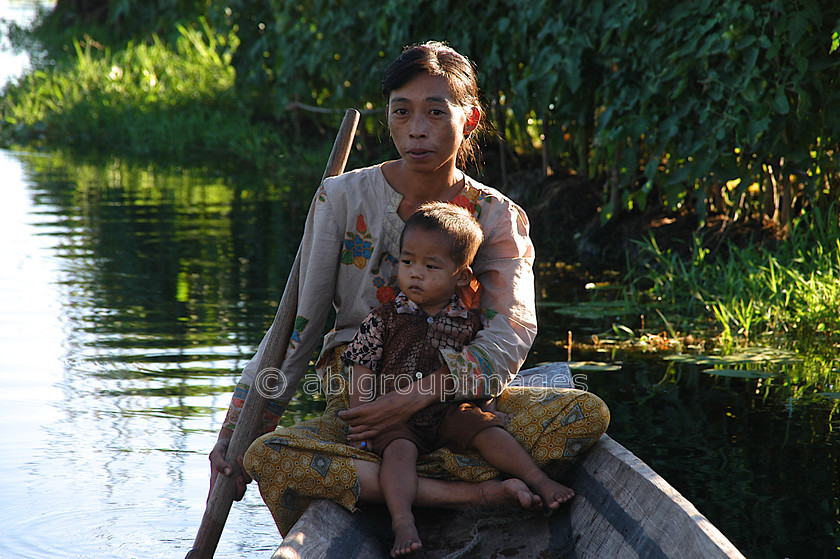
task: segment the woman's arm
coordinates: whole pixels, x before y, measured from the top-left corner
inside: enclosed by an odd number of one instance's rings
[[[469,345],[459,352],[443,351],[444,359],[453,378],[452,399],[459,400],[497,397],[513,378],[525,360],[537,333],[533,266],[534,258],[534,247],[529,235],[529,222],[523,210],[499,194],[497,198],[490,195],[481,201],[480,220],[486,238],[472,266],[481,285],[480,305],[484,310],[484,327]]]
[[[338,262],[342,238],[337,232],[336,220],[325,191],[322,185],[312,203],[312,209],[308,215],[299,252],[301,259],[298,298],[298,312],[292,337],[279,373],[283,375],[282,382],[285,388],[282,393],[268,401],[262,428],[263,433],[274,429],[288,402],[292,397],[311,357],[319,341],[335,290]],[[211,484],[219,473],[229,474],[233,466],[225,460],[227,446],[237,423],[248,392],[253,384],[261,358],[271,330],[262,340],[256,353],[245,367],[232,397],[226,417],[215,445],[209,456],[211,464]],[[241,484],[244,493],[244,479]],[[307,315],[301,314],[304,308]]]
[[[374,386],[377,376],[371,369],[359,364],[350,364],[350,390],[349,397],[351,410],[355,409],[361,406],[374,401],[376,393]],[[361,448],[363,438],[356,438],[348,437],[349,444],[357,448]]]

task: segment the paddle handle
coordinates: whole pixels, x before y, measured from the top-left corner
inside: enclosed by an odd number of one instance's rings
[[[263,391],[252,387],[248,393],[227,450],[226,461],[233,465],[234,471],[231,476],[217,475],[192,549],[186,556],[190,559],[211,559],[214,554],[237,491],[236,480],[242,473],[238,460],[258,435],[267,401]],[[280,368],[291,336],[297,311],[300,264],[300,248],[289,275],[285,289],[262,353],[254,383],[255,387],[267,386],[262,377]],[[322,180],[343,173],[348,159],[360,115],[356,109],[347,109],[333,146]],[[289,386],[285,389],[296,390],[295,386]]]

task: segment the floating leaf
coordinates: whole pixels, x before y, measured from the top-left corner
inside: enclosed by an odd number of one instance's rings
[[[700,365],[709,365],[722,364],[723,362],[717,357],[705,355],[677,354],[665,355],[662,359],[666,361],[670,361]]]
[[[627,315],[634,312],[632,308],[622,301],[597,301],[580,303],[574,305],[562,306],[553,310],[556,313],[583,319],[599,319],[621,315]]]
[[[741,350],[728,355],[682,354],[668,355],[663,357],[664,360],[701,365],[731,365],[755,363],[766,363],[782,365],[801,363],[802,359],[793,352],[774,348],[760,347],[754,347]]]
[[[584,361],[576,362],[568,362],[569,368],[575,371],[596,372],[613,372],[621,370],[622,366],[620,363],[610,363],[590,361]]]
[[[840,392],[819,392],[814,395],[818,396],[831,399],[840,400]]]
[[[737,378],[748,379],[765,379],[772,378],[772,374],[765,371],[734,369],[706,369],[702,372],[717,376]]]

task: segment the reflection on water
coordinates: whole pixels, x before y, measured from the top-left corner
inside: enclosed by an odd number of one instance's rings
[[[2,388],[0,465],[6,474],[0,484],[0,557],[78,556],[83,557],[181,557],[190,546],[201,517],[207,489],[207,451],[212,445],[239,371],[272,318],[273,308],[295,250],[306,203],[281,199],[278,188],[240,188],[198,171],[143,169],[115,162],[106,165],[66,164],[58,154],[47,156],[0,153],[0,176],[4,176],[4,202],[0,207],[3,271],[0,277],[0,384]],[[260,557],[277,544],[276,528],[255,490],[232,512],[217,557]],[[310,400],[287,419],[318,409]]]
[[[0,466],[5,474],[0,482],[0,557],[178,557],[190,547],[202,515],[207,486],[207,452],[212,445],[238,375],[271,320],[298,242],[310,191],[320,172],[291,179],[289,185],[267,185],[247,179],[222,180],[208,170],[155,167],[117,162],[66,161],[60,153],[46,155],[0,152],[0,176],[4,177],[4,199],[0,209],[3,271],[0,275],[0,407]],[[620,371],[586,371],[586,384],[608,402],[614,415],[610,433],[666,477],[750,557],[830,557],[838,544],[838,420],[833,414],[835,401],[807,398],[795,388],[796,365],[779,365],[772,379],[717,377],[702,372],[702,366],[616,352],[609,355],[575,355],[576,359],[622,362]],[[267,557],[279,539],[268,512],[253,489],[234,507],[216,557]],[[541,334],[529,360],[565,360],[567,351],[554,346],[570,327],[578,338],[603,328],[585,320],[571,322],[547,306],[541,310]],[[287,424],[317,412],[323,403],[301,398],[283,418]],[[553,301],[551,275],[540,277],[541,289]]]
[[[809,355],[799,359],[772,359],[774,351],[748,351],[742,364],[728,366],[762,372],[745,378],[734,377],[732,369],[719,376],[704,371],[710,366],[687,359],[663,360],[659,356],[631,353],[607,345],[602,351],[575,352],[575,360],[619,362],[622,366],[618,372],[586,372],[588,389],[602,396],[611,408],[610,435],[643,459],[699,508],[747,557],[782,557],[797,558],[840,557],[840,419],[837,402],[815,393],[835,389],[838,362],[834,351],[824,351],[829,356]],[[610,330],[610,320],[572,320],[558,317],[551,306],[541,308],[541,334],[531,356],[545,361],[567,359],[566,347],[559,351],[552,340],[565,340],[567,328],[573,328],[576,340]],[[771,358],[756,361],[754,356],[766,354]],[[544,284],[552,284],[552,278],[543,278]]]

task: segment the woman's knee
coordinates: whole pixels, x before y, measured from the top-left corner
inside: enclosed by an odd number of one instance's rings
[[[276,437],[274,433],[269,433],[258,438],[252,443],[246,451],[243,460],[243,466],[253,479],[259,481],[263,470],[265,466],[269,461],[269,454],[272,453],[282,452],[283,446],[275,444],[269,448],[268,443],[269,440]]]
[[[597,438],[606,431],[610,420],[609,408],[603,400],[593,393],[576,389],[559,389],[521,388],[514,392],[504,401],[505,405],[499,408],[512,417],[507,429],[528,448],[548,433],[560,430],[574,436]]]
[[[610,422],[610,410],[604,401],[597,395],[587,391],[576,390],[575,398],[559,411],[553,422],[557,426],[564,428],[568,426],[570,433],[574,433],[578,436],[591,438],[593,442],[606,432]]]
[[[587,393],[593,401],[593,406],[597,412],[592,413],[600,419],[599,436],[605,433],[611,421],[611,413],[608,406],[601,398],[596,395],[591,393]]]

